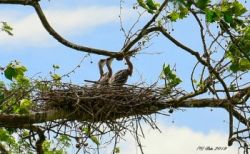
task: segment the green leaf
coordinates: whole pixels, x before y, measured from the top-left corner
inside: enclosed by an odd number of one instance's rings
[[[88,136],[90,136],[91,135],[91,131],[89,127],[85,127],[81,130]]]
[[[0,81],[0,104],[4,101],[5,97],[5,89],[6,91],[5,85],[3,81]]]
[[[7,22],[2,22],[2,26],[1,30],[12,36],[13,36],[12,30],[14,29],[9,25],[8,26]]]
[[[9,64],[8,64],[5,70],[4,69],[4,74],[6,78],[10,80],[17,79],[17,77],[23,77],[25,72],[27,71],[26,67],[21,65],[17,62],[13,62]]]
[[[18,113],[22,114],[26,114],[30,112],[29,111],[32,106],[32,101],[28,99],[22,99],[20,102],[20,106],[18,110],[17,109]]]
[[[168,15],[168,17],[170,20],[175,22],[176,20],[180,18],[180,14],[178,12],[174,11]]]
[[[4,74],[7,79],[12,80],[13,80],[13,78],[17,77],[18,73],[17,70],[10,65],[4,70]]]
[[[230,43],[226,54],[227,58],[229,58],[231,62],[229,69],[234,72],[241,71],[249,71],[250,69],[250,61],[248,60],[250,57],[250,27],[246,27],[243,32],[243,34],[236,39],[235,42],[237,42],[237,44],[235,44],[232,42]]]
[[[240,2],[236,1],[234,1],[232,5],[233,5],[232,8],[233,13],[237,16],[241,16],[243,14],[247,12],[247,10]]]
[[[144,0],[137,0],[137,1],[140,7],[141,6],[143,8],[147,10],[148,8]]]
[[[157,3],[153,0],[146,0],[146,4],[150,10],[157,10],[159,5],[157,5]]]
[[[24,74],[27,70],[28,69],[24,66],[20,65],[16,65],[15,68],[18,74],[19,75],[23,76]]]
[[[222,2],[220,6],[221,11],[224,12],[228,12],[228,11],[230,8],[230,6],[228,2],[226,1],[222,1]]]
[[[60,135],[59,139],[60,143],[67,147],[69,147],[71,144],[71,139],[66,135]]]
[[[100,145],[100,143],[98,139],[96,138],[98,137],[96,137],[92,135],[91,134],[90,138],[96,145]]]
[[[240,70],[240,68],[239,64],[235,63],[232,63],[232,64],[229,68],[231,71],[235,73]]]
[[[165,79],[168,75],[171,70],[169,65],[166,65],[164,62],[163,67],[160,77],[161,79]]]
[[[0,141],[6,142],[6,143],[10,144],[14,144],[15,142],[15,140],[7,130],[3,128],[0,128]]]
[[[179,14],[179,18],[182,19],[187,16],[189,12],[188,8],[186,8],[181,6],[179,7],[180,13]]]
[[[210,2],[210,0],[198,0],[196,4],[199,8],[203,10],[207,7]]]
[[[233,16],[230,14],[226,14],[225,12],[224,16],[224,20],[228,23],[232,23],[233,21]]]
[[[242,58],[239,62],[240,69],[241,71],[245,71],[250,70],[250,61],[247,59]]]
[[[212,10],[207,10],[205,11],[206,13],[206,21],[210,23],[217,21],[219,18],[219,17],[218,13]]]
[[[4,92],[0,91],[0,106],[4,100],[5,97]]]
[[[45,152],[49,151],[51,144],[51,142],[47,140],[45,140],[42,145],[43,149]]]
[[[30,86],[30,81],[27,77],[20,75],[19,74],[16,78],[17,83],[22,86],[25,87],[23,86],[27,87]]]
[[[56,81],[57,81],[61,80],[61,76],[58,74],[55,74],[51,75],[52,79]]]
[[[61,67],[59,65],[55,65],[54,63],[53,68],[55,69],[59,69]]]
[[[29,131],[25,130],[22,132],[22,136],[23,138],[29,136]]]
[[[119,147],[115,147],[114,149],[114,153],[120,153],[120,148]]]
[[[164,86],[168,86],[168,88],[171,88],[175,87],[183,81],[179,78],[177,76],[173,70],[171,70],[170,65],[168,65],[164,64],[163,67],[163,69],[161,73],[160,78],[165,80],[165,82],[168,81],[168,84]]]
[[[0,81],[0,89],[4,89],[5,87],[5,83],[2,81]]]

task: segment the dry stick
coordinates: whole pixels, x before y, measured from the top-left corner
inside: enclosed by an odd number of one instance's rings
[[[163,9],[164,9],[168,2],[168,0],[165,0],[157,11],[156,13],[146,25],[142,28],[140,33],[139,33],[135,39],[130,42],[123,48],[122,52],[126,53],[127,52],[131,54],[131,52],[128,52],[134,44],[138,42],[142,37],[148,34],[147,32],[147,28],[153,23],[160,14]]]

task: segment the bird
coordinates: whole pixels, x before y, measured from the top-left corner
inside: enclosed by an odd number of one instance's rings
[[[100,81],[104,75],[104,73],[103,68],[106,62],[106,60],[104,59],[100,59],[98,63],[99,70],[100,76],[98,81]]]
[[[130,57],[125,57],[125,60],[128,66],[128,67],[129,68],[120,70],[113,75],[109,80],[109,84],[112,85],[122,86],[123,85],[127,82],[128,76],[131,76],[133,72],[133,65],[130,61]]]
[[[107,58],[106,61],[106,66],[108,70],[108,74],[107,75],[109,80],[111,77],[113,72],[112,69],[111,64],[114,58],[110,57],[111,58]]]
[[[100,78],[99,78],[97,87],[100,87],[104,85],[108,85],[109,81],[109,79],[110,79],[112,75],[112,71],[111,64],[113,60],[113,58],[108,58],[106,59],[102,59],[100,60],[98,65],[99,65]],[[107,69],[108,67],[108,72],[104,73],[103,68],[106,63]]]

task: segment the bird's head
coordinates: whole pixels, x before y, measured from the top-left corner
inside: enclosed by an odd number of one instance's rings
[[[100,59],[98,64],[99,64],[100,67],[103,67],[105,65],[106,61],[105,59]]]
[[[109,65],[111,65],[111,64],[114,59],[115,58],[110,58],[112,57],[106,59],[106,63]]]

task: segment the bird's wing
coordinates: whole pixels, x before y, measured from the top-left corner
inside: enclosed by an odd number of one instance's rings
[[[108,73],[105,73],[99,81],[99,84],[107,84],[109,80]]]
[[[128,78],[128,71],[126,68],[125,70],[121,70],[114,74],[110,80],[110,84],[125,84]]]

